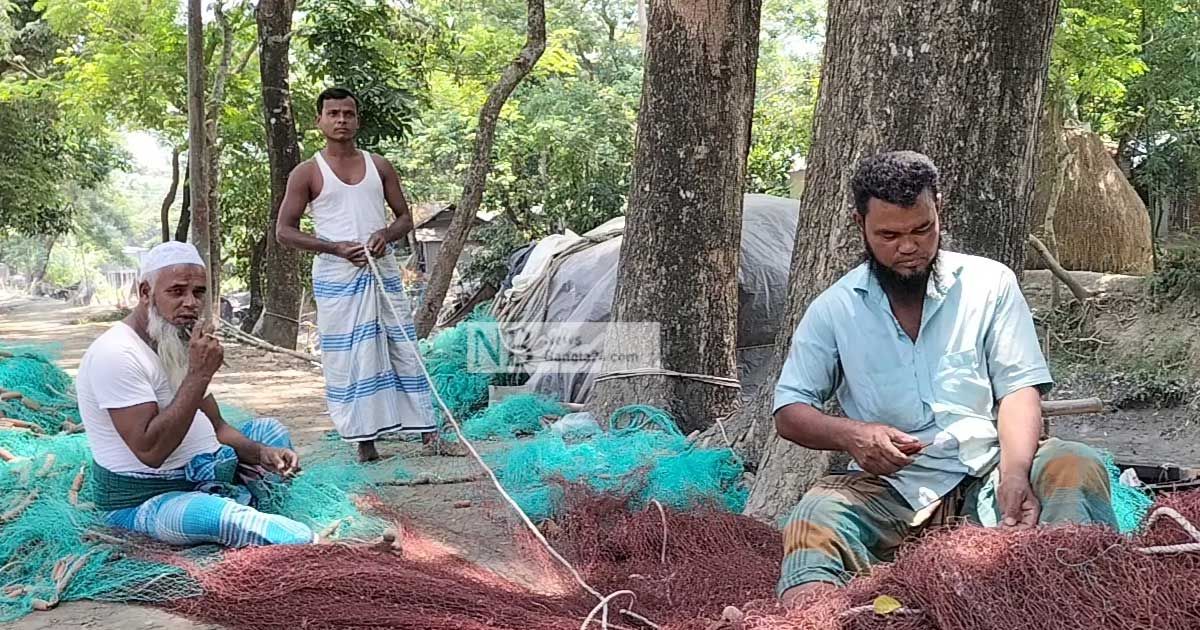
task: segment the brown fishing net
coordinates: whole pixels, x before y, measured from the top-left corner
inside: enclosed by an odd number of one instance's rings
[[[1200,630],[1200,553],[1145,554],[1144,547],[1194,542],[1178,523],[1161,518],[1148,530],[1128,539],[1102,527],[1062,526],[1017,533],[968,527],[930,532],[901,551],[895,562],[786,614],[772,603],[781,543],[777,531],[747,518],[715,511],[675,512],[651,507],[631,514],[614,498],[570,491],[568,515],[545,527],[554,543],[599,591],[634,590],[637,600],[620,599],[610,609],[611,628],[645,628],[617,609],[631,608],[665,629],[914,630]],[[556,570],[520,535],[517,542],[536,566],[546,566],[545,583],[534,591],[465,561],[430,540],[410,532],[403,538],[403,556],[370,547],[317,546],[260,548],[227,553],[220,563],[194,568],[205,595],[171,603],[173,610],[232,629],[301,628],[357,628],[549,630],[578,628],[596,602]],[[1193,523],[1200,521],[1200,491],[1162,500]],[[894,598],[903,609],[881,616],[872,608],[881,595]],[[741,609],[722,624],[722,610],[731,605]]]

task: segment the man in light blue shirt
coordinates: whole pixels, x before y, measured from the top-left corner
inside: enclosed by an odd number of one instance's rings
[[[856,222],[863,234],[867,260],[813,300],[792,338],[792,346],[775,391],[775,422],[780,436],[810,449],[847,451],[853,460],[849,474],[824,478],[806,494],[787,521],[784,533],[785,556],[778,590],[785,603],[796,604],[808,594],[848,580],[878,562],[890,560],[900,542],[919,529],[960,515],[986,525],[1022,528],[1050,522],[1114,523],[1107,472],[1098,453],[1084,445],[1056,440],[1041,441],[1041,398],[1053,385],[1028,309],[1014,273],[998,261],[940,250],[938,170],[926,155],[893,151],[861,160],[852,181]],[[824,405],[835,394],[846,417],[827,416]]]

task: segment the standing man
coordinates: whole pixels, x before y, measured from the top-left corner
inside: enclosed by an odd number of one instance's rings
[[[375,438],[391,432],[422,432],[427,445],[435,443],[436,429],[429,384],[420,367],[415,328],[409,320],[411,307],[403,292],[399,268],[394,257],[392,243],[404,237],[414,226],[395,168],[384,158],[356,148],[355,137],[359,127],[358,99],[346,89],[330,88],[318,95],[316,124],[326,139],[325,148],[292,170],[278,216],[277,241],[282,245],[316,253],[312,270],[313,294],[316,299],[328,409],[334,425],[344,440],[358,443],[359,461],[379,460]],[[316,235],[308,235],[298,228],[305,207],[310,207]],[[381,273],[381,286],[368,263],[368,252]],[[390,221],[385,202],[395,216]]]
[[[856,222],[864,237],[866,260],[812,302],[792,338],[792,345],[775,391],[775,423],[780,436],[810,449],[847,451],[854,461],[849,474],[822,479],[802,498],[785,525],[783,565],[778,590],[786,604],[798,604],[815,592],[840,585],[877,562],[889,561],[902,541],[926,527],[960,515],[986,526],[1026,528],[1043,523],[1103,523],[1115,526],[1108,475],[1099,454],[1085,445],[1053,439],[1042,441],[1041,397],[1053,384],[1036,336],[1033,320],[1013,272],[997,261],[940,250],[939,171],[928,157],[914,152],[892,152],[861,160],[852,181]],[[823,405],[836,393],[846,417],[826,415]]]

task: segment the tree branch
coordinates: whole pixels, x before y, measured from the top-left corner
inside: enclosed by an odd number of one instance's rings
[[[1028,240],[1041,257],[1055,277],[1067,285],[1076,299],[1083,303],[1092,297],[1092,293],[1088,291],[1067,271],[1062,267],[1043,242],[1036,235],[1030,234]]]
[[[231,69],[231,61],[233,53],[233,26],[224,12],[223,3],[219,1],[213,4],[214,19],[220,25],[222,33],[222,49],[220,62],[214,80],[209,106],[208,117],[210,121],[217,121],[224,101],[226,85]],[[255,47],[251,47],[251,55]]]
[[[231,73],[232,76],[239,76],[247,67],[249,63],[258,49],[258,42],[255,42],[247,48],[238,64]]]
[[[435,326],[460,255],[481,204],[488,174],[492,166],[491,153],[500,111],[515,88],[528,74],[544,52],[546,44],[545,0],[527,0],[527,39],[519,54],[503,71],[500,78],[492,88],[479,115],[473,159],[464,180],[464,190],[448,230],[448,235],[439,252],[421,309],[416,318],[417,335],[423,339]]]
[[[172,159],[172,179],[169,189],[162,202],[160,212],[162,243],[171,240],[171,232],[169,222],[170,207],[174,204],[180,179],[180,155],[182,151],[182,146],[177,146],[173,148]]]

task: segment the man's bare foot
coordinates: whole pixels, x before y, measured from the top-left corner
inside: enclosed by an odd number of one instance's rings
[[[369,441],[358,442],[357,446],[358,454],[358,459],[360,463],[364,463],[376,461],[381,459],[373,440]]]
[[[821,582],[811,582],[791,588],[784,592],[780,598],[781,602],[786,609],[794,609],[806,607],[815,600],[838,589],[837,585]]]

